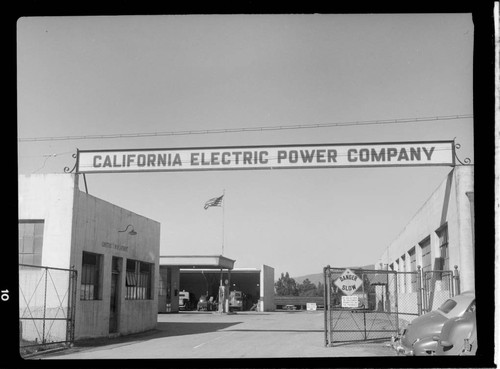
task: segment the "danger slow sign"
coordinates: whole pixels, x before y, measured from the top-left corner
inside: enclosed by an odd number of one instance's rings
[[[354,273],[350,269],[346,269],[339,278],[334,281],[334,284],[346,295],[352,295],[362,284],[362,280]]]

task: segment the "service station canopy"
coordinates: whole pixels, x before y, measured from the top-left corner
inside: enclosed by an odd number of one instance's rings
[[[455,141],[426,141],[424,142],[403,142],[381,143],[291,145],[269,146],[246,146],[224,147],[145,149],[101,150],[77,150],[76,173],[142,172],[223,170],[327,168],[420,166],[455,166]]]
[[[182,256],[160,256],[159,262],[160,266],[166,265],[167,266],[176,266],[182,269],[226,269],[230,270],[234,268],[235,260],[230,259],[225,257],[221,255],[206,255],[202,256],[190,255]]]

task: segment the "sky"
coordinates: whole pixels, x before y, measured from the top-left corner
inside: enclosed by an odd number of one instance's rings
[[[345,125],[316,128],[118,138],[70,139],[87,136],[324,124],[472,114],[473,24],[471,14],[432,14],[186,15],[57,17],[27,17],[19,19],[17,27],[18,131],[18,174],[63,173],[65,167],[73,168],[75,150],[166,148],[267,145],[455,140],[462,146],[456,151],[459,159],[473,158],[473,118],[390,124]],[[401,167],[393,168],[355,168],[136,173],[86,174],[88,193],[161,223],[160,255],[221,255],[236,260],[236,268],[272,266],[276,277],[286,272],[293,276],[321,273],[324,266],[341,267],[375,264],[384,251],[444,179],[452,167]],[[207,200],[225,193],[225,207],[202,208]]]

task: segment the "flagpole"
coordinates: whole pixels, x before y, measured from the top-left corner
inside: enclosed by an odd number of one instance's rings
[[[223,217],[222,218],[222,255],[224,255],[224,239],[225,233],[224,229],[225,213],[225,204],[226,200],[225,195],[225,189],[223,189],[222,208]]]

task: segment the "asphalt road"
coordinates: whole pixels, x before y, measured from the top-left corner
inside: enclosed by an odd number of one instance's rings
[[[50,354],[42,355],[42,359],[179,359],[202,358],[273,358],[318,357],[396,356],[395,352],[388,346],[388,342],[356,343],[331,347],[324,347],[324,322],[323,311],[291,311],[289,312],[239,312],[235,314],[221,314],[209,312],[183,312],[176,314],[159,314],[157,329],[149,332],[112,339],[100,339],[83,342],[77,342],[73,348]]]

